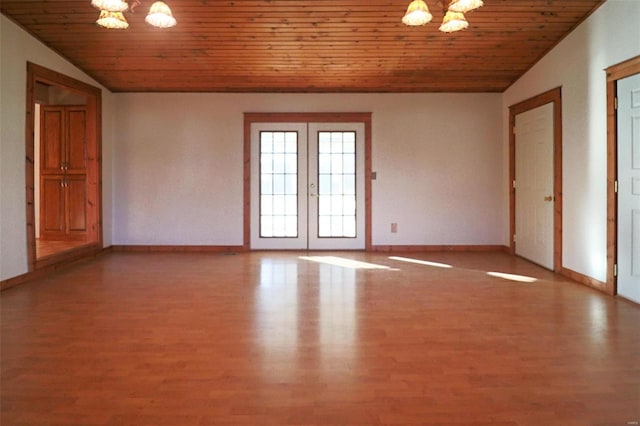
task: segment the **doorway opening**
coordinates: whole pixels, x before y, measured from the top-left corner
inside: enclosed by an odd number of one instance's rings
[[[326,249],[371,250],[371,113],[245,113],[244,224],[244,249]]]
[[[610,67],[606,69],[607,89],[607,274],[605,291],[612,295],[618,294],[617,267],[620,254],[619,237],[618,185],[619,171],[618,157],[619,153],[618,136],[618,116],[617,111],[618,81],[622,80],[640,73],[640,55]],[[631,247],[624,249],[624,253],[631,256]]]
[[[516,178],[516,116],[529,112],[549,104],[553,105],[552,156],[552,172],[553,178],[552,187],[552,194],[541,196],[540,202],[552,203],[553,213],[552,212],[553,222],[549,231],[552,232],[552,259],[546,267],[552,270],[557,271],[562,268],[562,121],[561,88],[556,88],[514,105],[509,108],[509,179],[510,209],[510,253],[517,254],[516,246],[518,238],[516,231],[516,209],[517,205],[516,196],[518,185]]]
[[[37,65],[28,62],[27,71],[26,151],[27,248],[29,271],[74,259],[102,248],[101,199],[101,143],[100,139],[101,95],[100,89]]]

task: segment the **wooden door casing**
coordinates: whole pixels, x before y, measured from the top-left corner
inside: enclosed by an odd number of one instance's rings
[[[563,157],[562,142],[562,90],[558,87],[513,105],[509,106],[509,217],[510,239],[509,252],[514,255],[516,251],[516,242],[514,238],[516,234],[516,195],[515,183],[516,178],[515,133],[515,120],[518,115],[549,103],[553,103],[553,194],[554,214],[553,225],[554,229],[553,244],[554,248],[553,270],[575,278],[575,274],[563,267],[562,236],[563,213],[562,172]]]
[[[27,61],[26,86],[25,135],[25,197],[27,260],[29,273],[39,271],[100,252],[103,246],[102,205],[102,89],[31,62]],[[40,169],[36,170],[36,146],[41,141],[34,139],[37,133],[34,128],[37,121],[35,118],[37,101],[37,84],[43,84],[84,96],[85,102],[79,102],[86,107],[86,135],[87,217],[87,230],[86,237],[72,248],[52,255],[39,256],[37,252],[36,215],[35,188],[35,183],[40,177]]]

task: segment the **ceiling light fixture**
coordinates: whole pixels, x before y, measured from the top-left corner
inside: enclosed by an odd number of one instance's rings
[[[462,13],[466,13],[476,9],[484,5],[482,0],[452,0],[448,8],[449,11]]]
[[[429,11],[427,4],[422,0],[413,0],[409,5],[405,14],[401,21],[406,25],[411,26],[419,26],[424,25],[428,23],[432,20],[432,15]]]
[[[145,19],[146,22],[156,27],[163,28],[167,28],[172,27],[176,25],[176,19],[172,16],[172,12],[167,4],[161,1],[156,1],[151,6],[148,14]]]
[[[102,11],[115,12],[124,12],[129,8],[128,3],[122,0],[92,0],[91,3],[93,6]]]
[[[442,6],[444,17],[443,21],[440,27],[440,31],[449,33],[462,30],[468,27],[468,23],[465,18],[463,13],[474,10],[484,5],[483,0],[437,0]],[[412,26],[421,26],[430,22],[433,16],[424,0],[413,0],[409,5],[402,21],[405,25]]]
[[[99,19],[95,22],[99,25],[109,29],[124,29],[128,28],[129,24],[124,17],[122,12],[115,12],[104,10],[103,9],[100,13]]]
[[[468,23],[465,18],[463,13],[457,12],[453,12],[449,10],[446,13],[442,23],[438,30],[448,33],[452,32],[459,31],[468,27]]]
[[[101,26],[111,29],[126,29],[129,25],[122,12],[129,10],[132,14],[135,8],[140,4],[140,0],[129,0],[129,3],[123,0],[91,0],[91,4],[95,7],[101,10],[100,15],[96,23]],[[146,22],[153,26],[160,28],[167,28],[175,26],[177,22],[173,16],[171,10],[167,4],[161,1],[156,1],[151,6],[148,14],[145,19]]]

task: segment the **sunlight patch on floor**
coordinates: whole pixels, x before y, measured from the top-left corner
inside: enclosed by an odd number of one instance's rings
[[[433,262],[423,260],[394,256],[390,256],[389,259],[394,260],[405,262],[418,264],[435,267],[442,268],[452,268],[452,266],[448,264]]]
[[[499,272],[487,272],[487,275],[513,281],[529,283],[537,281],[537,279],[532,277],[520,275],[503,273]]]
[[[300,256],[299,259],[305,260],[313,262],[326,264],[348,268],[359,269],[379,269],[389,270],[393,269],[387,266],[363,262],[345,258],[333,256]]]

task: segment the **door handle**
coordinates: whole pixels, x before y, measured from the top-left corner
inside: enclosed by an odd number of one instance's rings
[[[553,196],[545,196],[544,199],[545,202],[549,202],[553,201]]]

